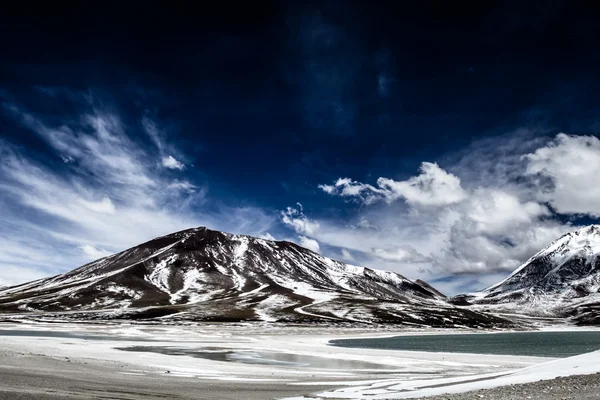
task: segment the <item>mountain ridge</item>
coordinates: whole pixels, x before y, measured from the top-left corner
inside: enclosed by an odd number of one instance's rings
[[[503,319],[460,308],[446,302],[445,297],[426,283],[410,280],[397,273],[346,264],[323,256],[290,242],[269,240],[220,232],[201,226],[156,238],[124,251],[87,264],[67,273],[17,286],[0,291],[0,312],[25,312],[76,315],[86,318],[160,318],[207,321],[235,321],[252,320],[272,322],[362,322],[397,323],[433,326],[454,326],[458,325],[489,326],[509,323]]]
[[[505,279],[481,291],[457,296],[453,299],[453,303],[476,305],[507,311],[517,311],[537,315],[571,316],[576,320],[591,320],[585,315],[593,311],[596,303],[600,304],[600,225],[589,225],[565,234],[537,253],[530,258]]]
[[[0,289],[0,313],[44,313],[82,318],[129,319],[166,318],[172,320],[294,322],[340,322],[391,323],[434,326],[507,326],[511,324],[504,317],[507,313],[566,318],[580,324],[600,324],[600,225],[589,225],[565,234],[534,255],[503,280],[481,291],[449,298],[422,280],[411,280],[397,273],[348,264],[328,258],[289,241],[275,241],[211,230],[205,227],[193,228],[158,237],[126,250],[89,263],[63,274],[11,287]]]

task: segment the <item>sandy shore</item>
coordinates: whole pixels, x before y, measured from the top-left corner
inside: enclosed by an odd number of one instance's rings
[[[315,386],[310,388],[288,385],[281,383],[234,381],[200,380],[196,378],[172,376],[165,371],[150,367],[139,371],[139,365],[113,362],[65,357],[60,358],[31,353],[27,351],[19,352],[1,350],[0,355],[0,399],[12,400],[103,399],[125,399],[129,400],[156,399],[214,399],[233,400],[241,399],[256,400],[274,399],[289,396],[305,395],[313,391],[321,391],[332,388],[332,386]]]
[[[471,400],[476,399],[499,400],[514,400],[518,399],[539,400],[585,400],[600,399],[600,374],[595,374],[591,375],[579,375],[563,377],[524,384],[504,386],[492,389],[474,391],[465,393],[455,394],[448,394],[431,397],[421,398],[421,400]]]
[[[376,394],[379,399],[410,395],[433,385],[447,385],[471,379],[492,379],[529,366],[534,366],[552,359],[528,357],[417,352],[332,347],[327,345],[329,340],[336,338],[385,336],[411,333],[403,331],[376,331],[372,329],[309,328],[254,325],[201,325],[197,326],[70,324],[0,324],[0,382],[0,399],[267,399],[364,398],[368,394]],[[236,362],[200,357],[196,353],[216,352],[228,352]],[[258,364],[240,363],[238,357],[256,357]],[[269,363],[270,358],[295,362]],[[311,364],[302,364],[307,359],[311,359]]]

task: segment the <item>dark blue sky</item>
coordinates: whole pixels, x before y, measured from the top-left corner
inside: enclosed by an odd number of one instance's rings
[[[50,266],[35,260],[20,268],[17,251],[5,251],[4,270],[24,268],[51,273],[74,267],[79,249],[86,246],[92,256],[119,250],[175,226],[205,222],[216,228],[299,241],[315,241],[322,254],[406,273],[409,277],[458,282],[456,286],[469,289],[510,271],[538,246],[577,223],[594,220],[599,213],[583,204],[569,209],[563,196],[548,196],[561,182],[548,163],[539,166],[524,155],[543,149],[572,148],[570,140],[588,140],[584,147],[596,146],[594,134],[599,131],[599,11],[582,2],[455,2],[427,1],[409,5],[402,2],[257,2],[244,4],[226,1],[196,9],[177,2],[161,8],[122,3],[102,4],[71,3],[30,6],[4,13],[0,19],[0,98],[2,102],[0,143],[16,162],[5,161],[3,179],[6,227],[24,218],[30,227],[20,227],[19,247],[34,246],[65,254]],[[63,212],[24,200],[39,191],[42,204],[51,189],[28,185],[28,177],[10,175],[24,161],[57,179],[57,194],[71,188],[80,203],[108,201],[110,212],[141,209],[179,218],[175,224],[130,224],[132,242],[120,243],[100,239],[111,227],[89,235],[89,226],[64,217]],[[476,196],[499,205],[498,190],[511,194],[525,210],[530,201],[544,210],[532,210],[501,229],[453,207]],[[423,162],[437,163],[441,172],[458,178],[461,192],[450,202],[426,201],[405,191],[403,186],[431,191],[439,176],[419,173]],[[135,163],[137,172],[152,181],[153,192],[135,192],[116,178]],[[112,120],[115,138],[104,140],[89,116]],[[365,247],[350,244],[371,231],[395,240],[377,247],[377,236]],[[376,180],[382,177],[405,185],[382,194]],[[328,192],[319,187],[347,177],[355,182]],[[195,187],[171,197],[164,194],[174,182]],[[471,256],[490,245],[492,257]],[[150,205],[131,201],[137,195],[153,200]],[[114,174],[106,175],[111,162],[122,163]],[[11,229],[1,231],[8,249]],[[526,248],[517,247],[524,234],[528,239]],[[454,237],[462,229],[477,234]],[[432,204],[451,214],[438,215]],[[60,137],[49,131],[66,128]],[[572,135],[561,142],[559,131]],[[164,164],[169,155],[177,164]],[[382,198],[370,200],[367,191]],[[415,227],[436,226],[423,232]],[[443,257],[431,255],[442,248]]]

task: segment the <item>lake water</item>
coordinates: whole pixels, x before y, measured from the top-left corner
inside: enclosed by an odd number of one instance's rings
[[[190,348],[184,348],[171,346],[167,347],[163,346],[131,346],[127,347],[117,347],[118,350],[133,352],[148,352],[168,355],[183,356],[213,360],[214,361],[229,362],[247,364],[280,366],[285,367],[308,367],[324,369],[337,369],[364,370],[376,371],[379,370],[392,370],[395,368],[386,365],[356,360],[352,360],[329,358],[298,354],[263,351],[236,349],[212,347]]]
[[[521,332],[482,334],[455,334],[400,336],[385,338],[370,338],[331,340],[329,345],[344,347],[436,352],[469,353],[547,357],[567,357],[590,352],[600,349],[600,331],[588,332],[579,331],[575,332]]]

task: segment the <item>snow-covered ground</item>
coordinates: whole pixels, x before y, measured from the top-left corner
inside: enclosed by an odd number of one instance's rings
[[[410,398],[443,393],[471,390],[557,377],[566,375],[600,372],[599,352],[556,361],[552,359],[529,357],[417,352],[331,347],[327,343],[332,339],[412,334],[404,331],[382,331],[319,327],[309,328],[269,325],[243,324],[235,325],[213,324],[181,326],[122,324],[29,324],[0,324],[0,329],[11,330],[15,336],[0,335],[0,350],[26,351],[54,358],[61,358],[123,366],[115,370],[115,374],[134,374],[147,375],[168,373],[174,380],[183,377],[203,380],[263,382],[272,384],[299,385],[306,389],[307,398],[336,398],[357,399]],[[227,353],[230,360],[253,360],[259,364],[220,361],[197,356],[205,353]],[[316,387],[330,386],[339,388],[311,395]],[[151,353],[150,349],[171,349],[171,354]],[[129,347],[139,348],[137,352],[118,350]],[[53,337],[44,336],[50,331]]]
[[[471,375],[452,378],[421,379],[410,381],[398,379],[391,379],[357,382],[357,386],[347,383],[350,387],[319,393],[317,398],[328,399],[397,399],[416,398],[453,393],[460,393],[492,388],[509,385],[527,383],[574,375],[584,375],[600,373],[600,351],[597,351],[577,356],[536,364],[507,373],[505,372]],[[287,400],[313,399],[316,397],[296,397],[284,399]]]

